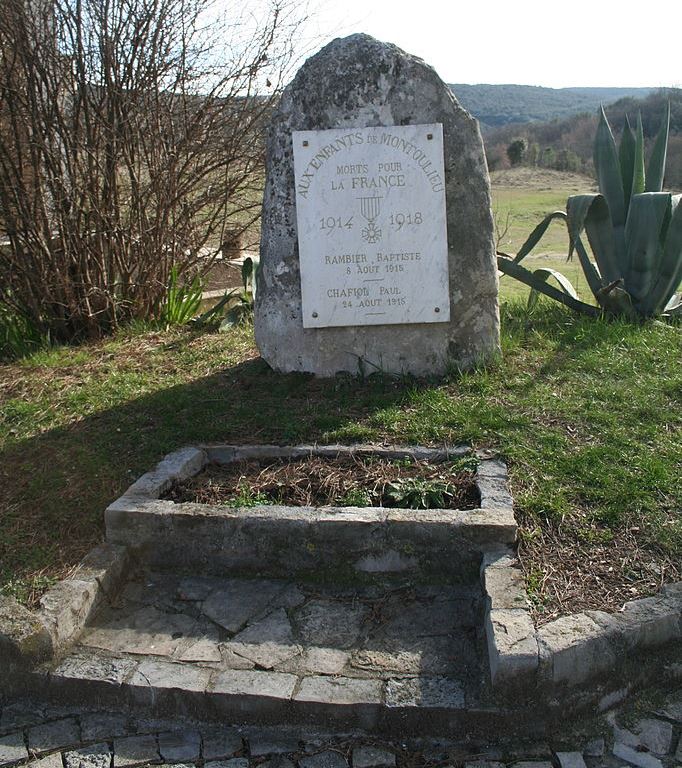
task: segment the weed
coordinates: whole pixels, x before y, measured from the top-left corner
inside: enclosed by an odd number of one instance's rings
[[[246,484],[240,483],[238,487],[238,493],[232,498],[230,502],[233,506],[240,507],[251,507],[272,504],[272,500],[264,493],[260,492],[255,492]]]

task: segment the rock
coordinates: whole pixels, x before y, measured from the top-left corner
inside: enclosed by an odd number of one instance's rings
[[[611,671],[616,665],[616,653],[613,645],[612,634],[608,629],[599,625],[594,618],[582,613],[562,617],[546,624],[539,629],[537,634],[540,651],[541,667],[553,682],[575,686],[586,681],[592,677]]]
[[[648,718],[640,720],[637,724],[635,729],[638,735],[640,743],[650,751],[658,755],[667,755],[671,750],[674,737],[673,727],[671,723],[655,719]]]
[[[492,682],[495,684],[501,681],[512,680],[520,676],[533,676],[538,670],[538,644],[533,623],[528,611],[520,609],[494,609],[486,612],[485,621],[485,629]]]
[[[659,759],[648,753],[638,751],[630,746],[617,741],[613,748],[613,755],[624,760],[637,768],[663,768],[663,764]]]
[[[586,768],[585,760],[580,752],[575,751],[573,752],[556,752],[556,757],[560,768]]]
[[[6,735],[0,737],[0,765],[5,766],[27,760],[28,754],[24,741],[23,734],[20,732]]]
[[[108,745],[102,743],[89,746],[80,750],[68,752],[64,754],[64,762],[65,768],[110,768],[111,762],[111,754]]]
[[[156,737],[153,735],[144,735],[114,740],[114,757],[113,768],[120,768],[145,763],[158,762],[159,758]]]
[[[0,594],[0,672],[6,667],[10,668],[31,666],[50,657],[53,651],[52,640],[47,628],[38,618],[35,614],[17,602],[14,598]]]
[[[353,374],[378,371],[419,375],[442,374],[453,367],[466,368],[497,353],[499,346],[498,289],[488,175],[480,135],[475,120],[459,106],[448,86],[421,60],[360,33],[333,41],[305,63],[284,93],[270,126],[267,144],[266,177],[261,234],[261,262],[255,313],[255,337],[263,358],[278,371],[306,371],[329,377],[343,371]],[[415,159],[428,157],[427,140],[422,148],[392,135],[373,126],[427,126],[442,124],[445,174],[444,185],[447,209],[447,247],[443,239],[443,269],[422,308],[419,296],[406,306],[408,310],[419,305],[419,315],[399,324],[363,324],[382,320],[365,317],[362,324],[334,326],[329,318],[327,327],[304,327],[295,191],[292,130],[316,131],[338,128],[380,144],[390,153],[390,140],[396,139],[391,157],[395,167],[412,163],[409,146]],[[391,208],[374,202],[377,212],[363,211],[359,194],[354,234],[370,269],[391,265],[377,264],[382,242],[364,232],[371,220],[389,234]],[[401,253],[407,290],[413,273],[420,286],[425,278],[407,258],[419,254]],[[435,319],[437,293],[443,288],[450,307],[443,307],[444,322],[425,322],[422,318]],[[382,270],[394,288],[399,271]],[[419,199],[425,211],[431,211],[428,192]],[[344,287],[347,271],[342,265],[338,285]],[[394,311],[385,298],[386,304],[377,310],[389,315]],[[343,156],[333,156],[342,169]],[[412,225],[414,235],[420,237],[417,224]],[[311,181],[311,194],[320,194]],[[363,150],[369,158],[379,157]],[[433,237],[441,236],[435,227]]]

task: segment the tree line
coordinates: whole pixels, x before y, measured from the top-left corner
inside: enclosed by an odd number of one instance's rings
[[[598,115],[582,113],[565,119],[548,122],[506,126],[489,131],[484,136],[489,166],[492,171],[516,165],[534,166],[594,175],[592,155]],[[645,142],[650,145],[657,132],[668,100],[671,106],[670,137],[669,141],[666,186],[676,189],[682,188],[682,89],[671,88],[655,91],[644,99],[624,98],[604,108],[617,139],[622,130],[627,116],[634,127],[637,115],[641,114]]]

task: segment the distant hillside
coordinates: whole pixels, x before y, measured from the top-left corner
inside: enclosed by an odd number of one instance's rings
[[[608,104],[624,98],[643,98],[656,89],[650,88],[628,88],[582,87],[555,89],[535,86],[517,85],[486,85],[449,84],[460,104],[478,119],[483,129],[515,123],[542,122],[569,117],[576,114],[595,111],[601,103]]]
[[[592,174],[592,152],[597,125],[598,109],[588,112],[546,122],[511,123],[487,129],[484,133],[487,160],[490,170],[503,170],[513,164]],[[644,98],[624,97],[606,107],[606,112],[616,138],[619,140],[627,114],[632,125],[636,125],[637,115],[641,114],[646,152],[650,153],[654,138],[659,129],[668,102],[671,108],[666,180],[667,187],[677,190],[682,189],[682,89],[670,89],[653,90]],[[513,143],[518,151],[510,157],[509,149]]]

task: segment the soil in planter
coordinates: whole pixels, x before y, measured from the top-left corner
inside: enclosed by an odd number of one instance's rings
[[[268,504],[299,506],[376,506],[424,509],[428,508],[471,509],[480,506],[480,497],[475,482],[475,459],[469,458],[439,463],[431,463],[407,459],[391,460],[370,456],[358,456],[330,458],[313,456],[303,459],[281,459],[240,461],[222,465],[210,465],[201,473],[172,487],[163,497],[178,502],[191,502],[216,505],[249,506]]]

